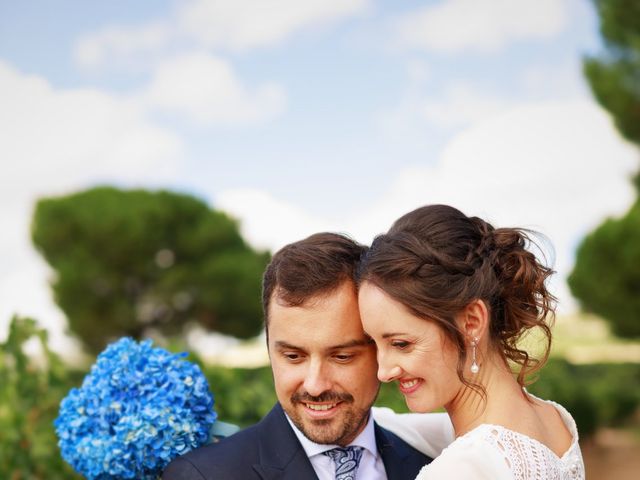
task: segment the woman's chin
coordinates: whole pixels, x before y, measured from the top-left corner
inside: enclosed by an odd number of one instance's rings
[[[437,405],[433,405],[432,402],[424,401],[420,401],[420,399],[412,398],[406,398],[405,396],[405,401],[407,406],[411,412],[418,413],[428,413],[433,411],[441,407]]]

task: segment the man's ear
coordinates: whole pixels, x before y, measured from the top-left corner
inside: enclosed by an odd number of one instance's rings
[[[480,299],[476,299],[469,303],[458,316],[458,325],[462,332],[466,337],[471,339],[476,338],[479,340],[485,337],[489,327],[489,312],[486,303]]]

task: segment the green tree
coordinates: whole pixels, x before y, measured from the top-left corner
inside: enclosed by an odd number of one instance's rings
[[[584,71],[596,100],[610,112],[618,129],[624,137],[632,142],[640,144],[640,3],[636,0],[593,0],[600,18],[600,31],[605,48],[601,55],[586,58],[584,62]]]
[[[624,217],[617,219],[608,219],[583,240],[577,251],[576,264],[568,280],[569,287],[584,309],[599,314],[610,322],[613,331],[621,336],[640,337],[640,201],[637,200]],[[617,128],[626,139],[640,146],[640,3],[636,0],[593,0],[600,19],[600,30],[604,45],[602,54],[584,59],[584,72],[595,98],[611,115]],[[638,194],[640,194],[640,172],[635,175],[634,182]]]
[[[32,241],[56,273],[52,283],[55,300],[67,316],[71,330],[94,352],[100,351],[110,340],[125,335],[139,338],[151,329],[170,335],[179,334],[187,323],[196,322],[208,329],[245,338],[257,334],[261,325],[260,286],[261,274],[268,260],[268,254],[252,250],[241,237],[236,222],[223,213],[211,209],[202,201],[192,196],[165,191],[123,190],[107,187],[99,187],[67,196],[41,199],[36,205],[32,226]]]
[[[636,201],[626,215],[619,219],[608,219],[584,239],[578,249],[576,264],[568,280],[572,293],[579,299],[583,308],[608,319],[613,332],[622,337],[640,337],[640,201]]]

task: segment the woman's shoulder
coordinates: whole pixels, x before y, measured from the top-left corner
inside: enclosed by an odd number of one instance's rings
[[[416,480],[427,480],[445,478],[472,478],[480,480],[510,480],[514,477],[503,454],[492,438],[495,427],[490,425],[481,425],[458,438],[446,448],[442,452],[433,462],[423,467]]]
[[[578,435],[577,426],[575,421],[569,412],[560,404],[556,402],[549,400],[545,400],[528,393],[529,396],[541,404],[545,405],[549,408],[553,409],[559,416],[562,422],[571,435],[575,444],[578,440]]]

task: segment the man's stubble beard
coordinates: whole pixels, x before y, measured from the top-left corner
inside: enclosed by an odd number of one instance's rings
[[[328,444],[345,445],[352,441],[362,429],[368,420],[370,410],[357,409],[356,411],[348,411],[342,420],[339,418],[324,420],[308,420],[304,423],[301,417],[295,409],[293,412],[287,412],[291,420],[298,429],[310,440],[319,444]]]
[[[377,397],[377,392],[366,409],[353,407],[354,400],[350,394],[340,394],[333,392],[326,392],[317,397],[312,397],[307,394],[293,394],[290,400],[293,410],[286,412],[293,423],[309,440],[319,444],[334,444],[344,446],[351,442],[363,429],[369,418],[371,407]],[[350,405],[342,418],[312,420],[308,419],[304,422],[297,408],[305,408],[303,400],[322,402],[337,400]]]

